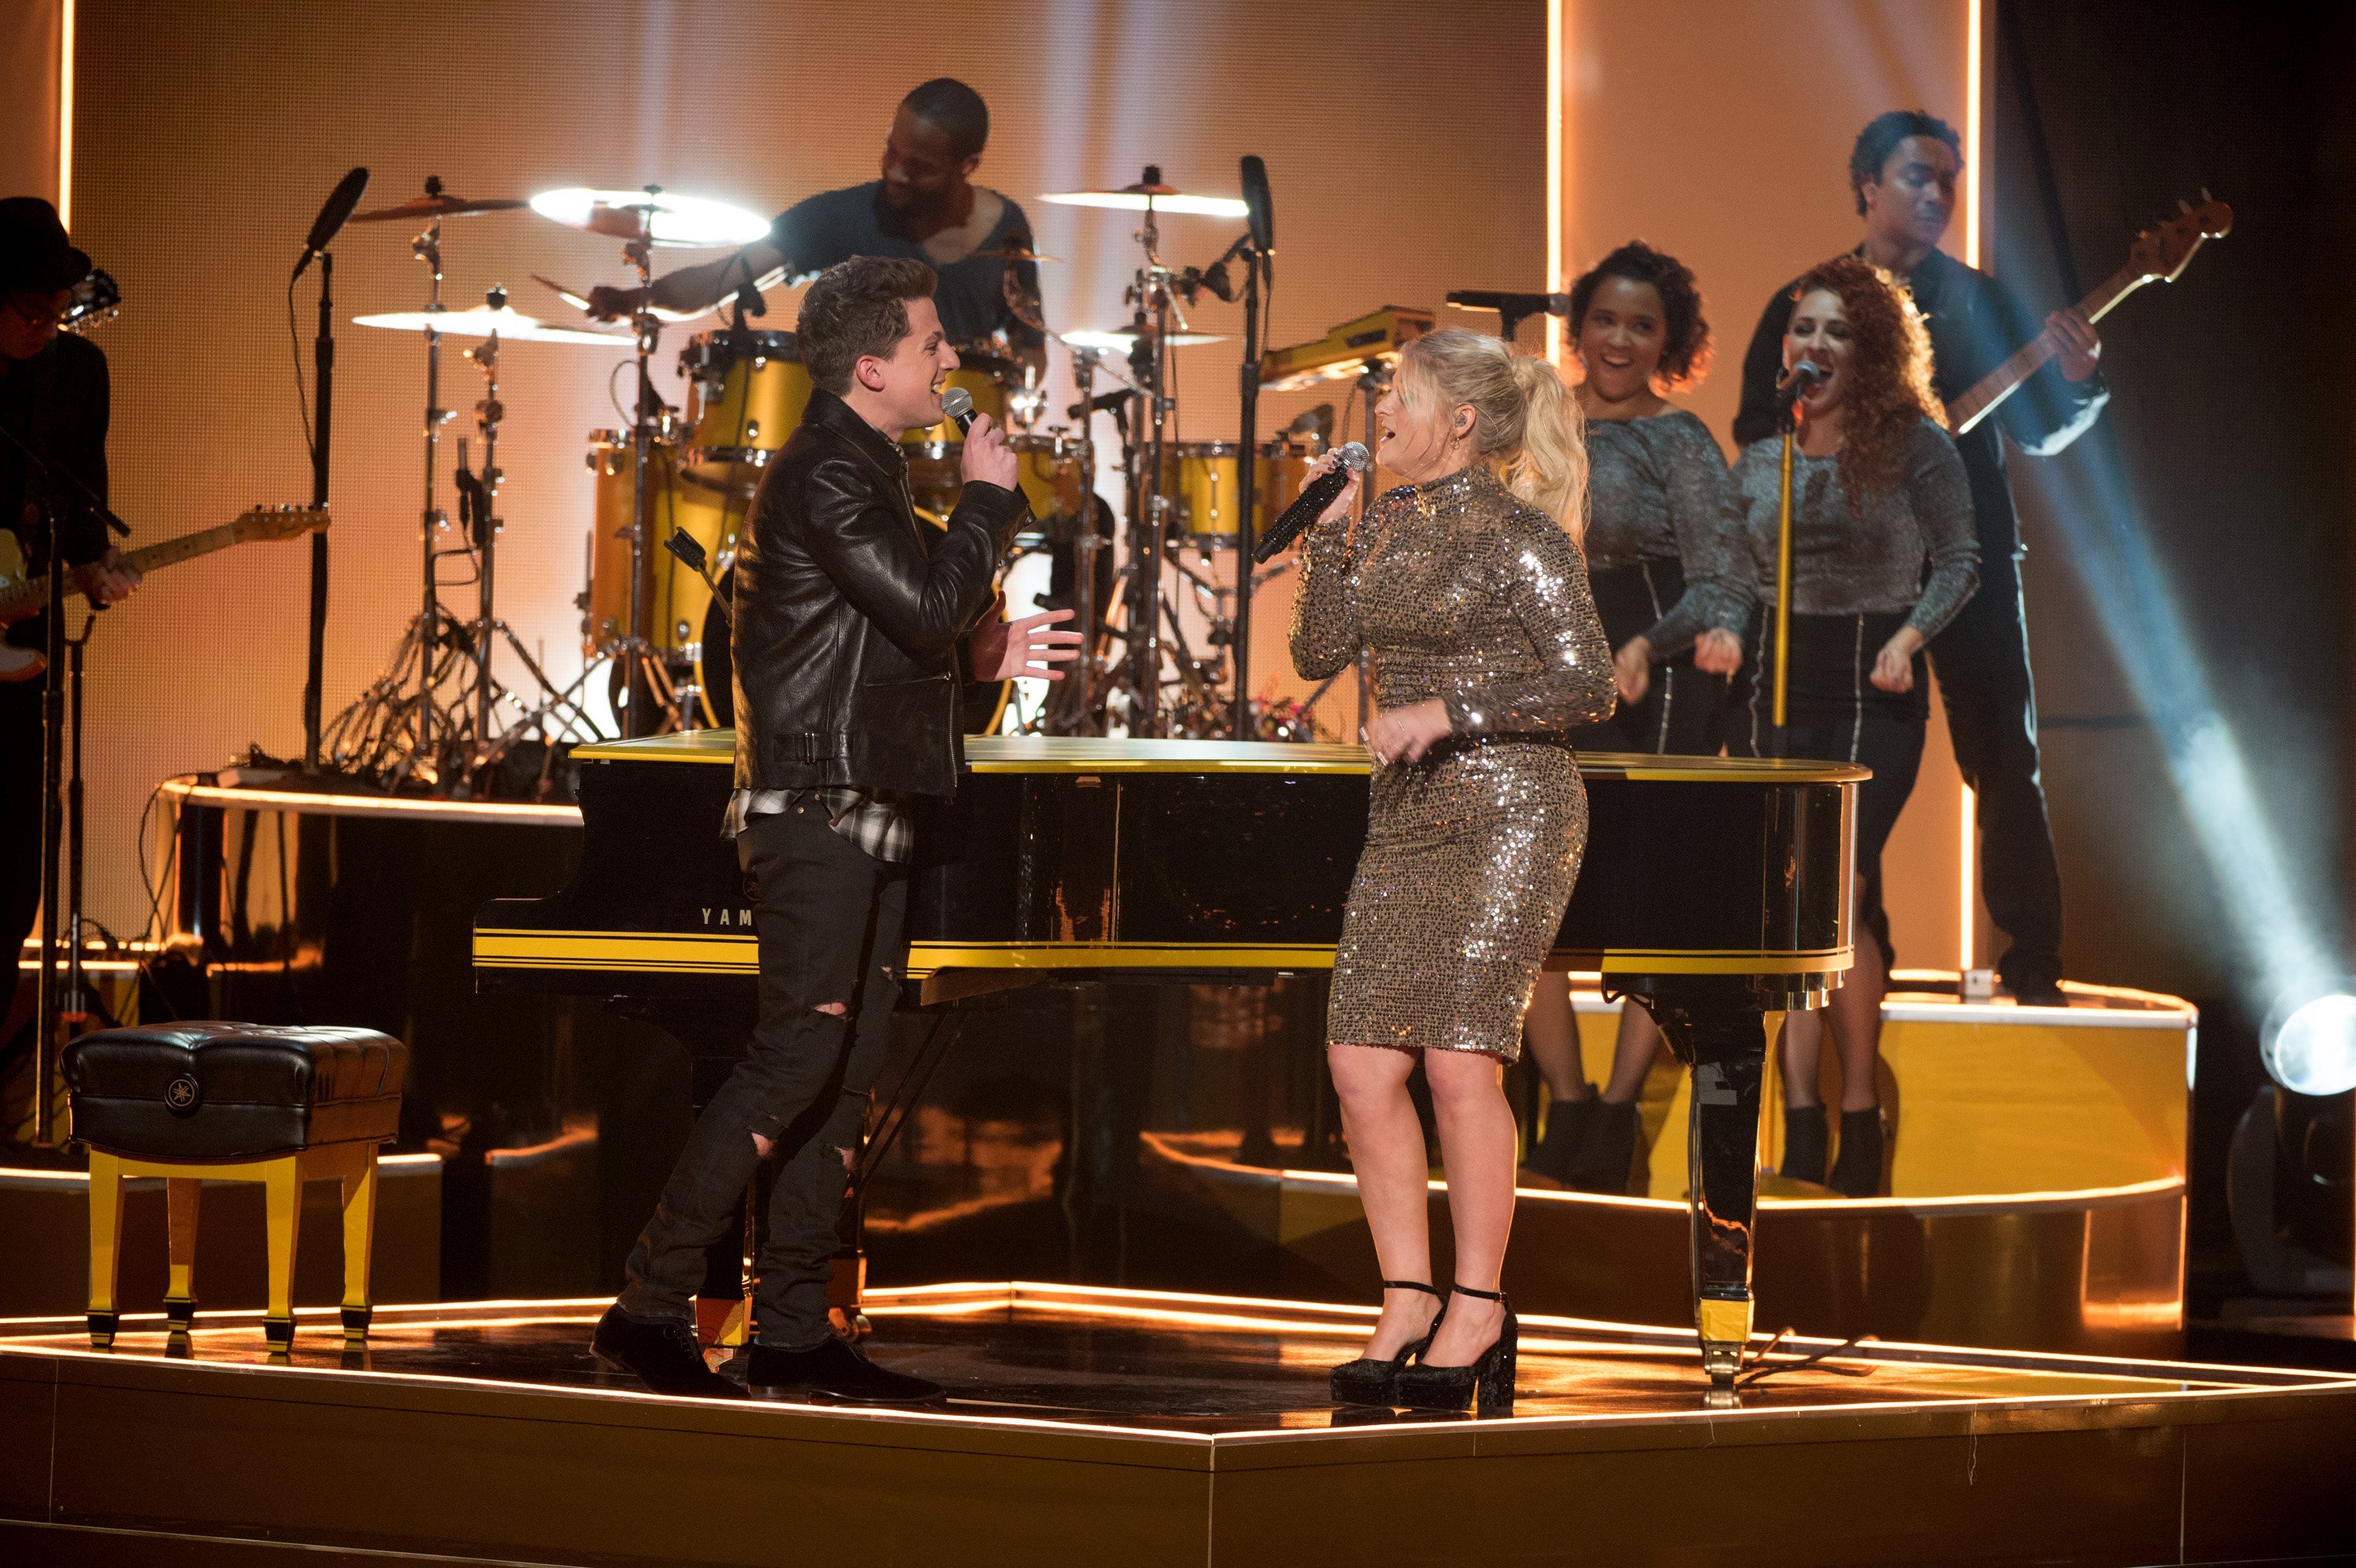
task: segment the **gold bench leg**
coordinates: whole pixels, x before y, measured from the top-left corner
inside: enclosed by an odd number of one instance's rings
[[[294,1326],[291,1296],[304,1186],[298,1156],[291,1155],[266,1162],[264,1175],[267,1234],[268,1299],[264,1333],[274,1358],[291,1352]]]
[[[111,1349],[118,1325],[116,1296],[122,1228],[123,1179],[119,1159],[93,1147],[89,1153],[90,1285],[88,1326],[94,1349]]]
[[[166,1178],[168,1270],[165,1306],[170,1339],[186,1342],[190,1331],[197,1303],[193,1285],[202,1181],[197,1178]]]
[[[365,1345],[372,1314],[370,1282],[373,1229],[378,1191],[378,1166],[376,1150],[371,1147],[362,1153],[357,1171],[346,1172],[341,1180],[344,1259],[344,1292],[341,1306],[341,1320],[347,1349]]]

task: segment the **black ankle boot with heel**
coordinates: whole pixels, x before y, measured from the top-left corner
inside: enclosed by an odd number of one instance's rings
[[[1847,1198],[1863,1198],[1880,1195],[1886,1140],[1879,1105],[1858,1111],[1842,1112],[1840,1145],[1828,1184]]]
[[[1547,1106],[1543,1135],[1523,1162],[1530,1169],[1556,1180],[1568,1182],[1569,1174],[1582,1154],[1598,1102],[1593,1085],[1586,1085],[1586,1097],[1578,1100],[1552,1099]]]
[[[1783,1152],[1778,1173],[1783,1177],[1820,1185],[1825,1183],[1830,1142],[1827,1112],[1820,1104],[1807,1106],[1785,1106]]]
[[[1420,1360],[1398,1375],[1395,1402],[1408,1408],[1439,1411],[1475,1410],[1478,1414],[1510,1411],[1514,1402],[1517,1355],[1517,1322],[1508,1298],[1502,1290],[1494,1293],[1456,1285],[1453,1293],[1505,1304],[1498,1338],[1469,1366],[1435,1367]]]
[[[1362,1357],[1331,1369],[1329,1381],[1331,1396],[1336,1403],[1393,1407],[1399,1402],[1395,1398],[1399,1378],[1410,1360],[1427,1350],[1445,1315],[1445,1300],[1422,1338],[1404,1347],[1398,1356],[1387,1359]],[[1385,1279],[1384,1288],[1411,1290],[1437,1296],[1444,1295],[1428,1283]]]

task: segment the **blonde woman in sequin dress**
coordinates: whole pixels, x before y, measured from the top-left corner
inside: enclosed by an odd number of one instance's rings
[[[1334,1396],[1346,1403],[1491,1408],[1511,1401],[1515,1328],[1499,1283],[1514,1204],[1515,1125],[1500,1080],[1517,1052],[1532,983],[1558,931],[1584,848],[1588,805],[1566,732],[1613,712],[1614,673],[1578,542],[1586,468],[1577,405],[1551,367],[1488,336],[1451,329],[1419,339],[1404,352],[1395,388],[1377,406],[1379,464],[1409,483],[1377,498],[1353,528],[1354,480],[1305,543],[1290,644],[1301,675],[1320,680],[1369,652],[1377,711],[1365,735],[1374,763],[1368,830],[1335,959],[1327,1048],[1353,1162],[1385,1279],[1384,1310],[1364,1356],[1333,1372]],[[1424,1138],[1407,1081],[1420,1060],[1438,1120],[1455,1243],[1453,1290],[1443,1301],[1430,1282]]]

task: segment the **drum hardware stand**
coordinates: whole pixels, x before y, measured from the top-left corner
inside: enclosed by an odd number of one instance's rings
[[[1076,624],[1086,640],[1060,691],[1049,704],[1051,732],[1073,734],[1086,727],[1093,711],[1093,683],[1098,659],[1097,560],[1107,542],[1097,533],[1093,385],[1102,350],[1091,347],[1073,349],[1073,373],[1078,410],[1078,460],[1082,475],[1080,516],[1075,519],[1073,548]]]
[[[505,412],[498,390],[498,336],[495,331],[466,353],[485,376],[485,396],[477,404],[477,427],[484,440],[484,464],[478,474],[466,469],[463,456],[457,482],[477,561],[477,616],[467,627],[474,667],[474,716],[468,763],[454,784],[453,795],[463,795],[508,752],[529,728],[552,740],[584,727],[593,738],[600,733],[575,697],[586,676],[561,693],[495,609],[497,539],[503,525],[495,507],[503,475],[496,464],[497,437]],[[495,645],[502,639],[539,688],[541,704],[522,713],[517,722],[494,740],[492,709],[500,699],[513,699],[513,693],[496,681],[491,666]],[[494,286],[486,301],[495,310],[508,304],[506,290]]]
[[[1146,404],[1132,443],[1144,446],[1142,473],[1132,471],[1132,494],[1137,502],[1130,517],[1132,564],[1141,568],[1131,589],[1132,734],[1153,739],[1162,733],[1159,695],[1162,643],[1160,587],[1164,565],[1164,537],[1171,505],[1163,492],[1169,417],[1175,410],[1168,381],[1168,340],[1174,320],[1180,331],[1187,328],[1172,286],[1180,275],[1165,265],[1158,253],[1159,233],[1152,195],[1147,194],[1138,239],[1145,256],[1130,293],[1140,336],[1135,359]],[[1149,187],[1162,184],[1159,165],[1147,165],[1142,183]],[[1141,562],[1138,561],[1140,528],[1143,528]]]
[[[648,367],[660,337],[661,325],[653,309],[651,208],[641,208],[637,233],[625,244],[625,256],[638,272],[637,304],[632,318],[636,333],[637,397],[632,432],[633,496],[629,531],[630,576],[626,633],[613,650],[622,699],[619,721],[623,739],[631,739],[682,727],[685,721],[680,699],[648,636],[646,578],[650,519],[648,488],[656,409],[663,406],[654,389]],[[647,723],[642,693],[661,709],[662,719],[651,726]],[[659,196],[659,186],[645,186],[647,196]]]
[[[423,755],[434,756],[434,672],[432,652],[439,641],[441,618],[436,566],[437,544],[448,517],[436,504],[440,427],[455,417],[454,411],[439,406],[439,369],[442,333],[426,332],[426,381],[424,502],[422,517],[422,592],[420,615],[423,645],[429,656],[421,662],[415,751]],[[430,281],[428,311],[442,310],[441,215],[430,217],[425,230],[412,241],[412,254],[428,267]],[[440,197],[444,186],[438,176],[429,176],[424,184],[428,197]]]

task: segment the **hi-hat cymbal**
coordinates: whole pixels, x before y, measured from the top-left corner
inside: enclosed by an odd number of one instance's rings
[[[1139,335],[1130,331],[1108,331],[1076,330],[1060,334],[1060,340],[1071,347],[1099,349],[1123,353],[1130,352],[1138,340]],[[1198,346],[1226,341],[1226,335],[1173,332],[1163,340],[1169,347]]]
[[[567,226],[627,240],[645,239],[655,245],[686,247],[731,247],[747,245],[768,232],[770,222],[755,214],[725,202],[655,190],[599,190],[584,187],[567,187],[536,194],[529,204],[540,215]]]
[[[1191,195],[1157,181],[1151,184],[1139,183],[1117,190],[1052,193],[1042,195],[1041,200],[1058,205],[1121,210],[1145,210],[1150,207],[1157,214],[1183,214],[1241,219],[1249,213],[1246,203],[1239,198]]]
[[[487,337],[495,333],[504,341],[535,342],[605,346],[628,350],[635,343],[633,336],[559,326],[540,321],[504,306],[495,309],[486,305],[466,310],[410,311],[362,315],[353,318],[356,325],[414,332],[432,331],[456,336]]]
[[[520,209],[530,205],[521,198],[466,199],[445,195],[422,197],[393,206],[353,214],[350,222],[397,221],[426,221],[437,219]]]

